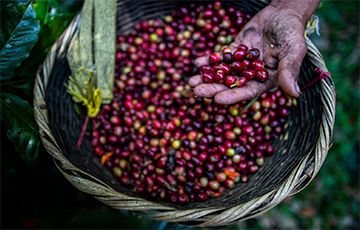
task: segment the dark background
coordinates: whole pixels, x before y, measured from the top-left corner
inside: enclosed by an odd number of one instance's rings
[[[321,2],[317,11],[320,21],[320,37],[315,33],[310,36],[323,55],[325,61],[335,83],[337,99],[336,106],[336,118],[332,146],[322,168],[317,176],[308,187],[299,193],[289,198],[268,212],[253,219],[228,226],[219,229],[319,229],[359,229],[359,223],[359,130],[359,96],[359,1],[326,1]],[[120,212],[107,207],[90,196],[75,189],[61,174],[54,165],[52,160],[42,146],[36,164],[31,166],[23,160],[7,137],[5,124],[1,121],[1,228],[37,228],[41,229],[58,228],[90,228],[149,229],[186,228],[179,225],[150,221],[128,212]],[[74,15],[80,10],[81,1],[59,1],[57,8],[60,13]],[[29,78],[34,78],[37,64],[29,74]],[[45,56],[40,54],[36,63],[40,64]],[[67,20],[62,27],[57,29],[59,35],[66,26]],[[52,43],[50,43],[42,51],[45,55]],[[1,84],[1,91],[6,90],[7,84]],[[24,96],[31,104],[33,98]],[[2,6],[11,1],[3,1]],[[31,82],[28,90],[32,90]]]

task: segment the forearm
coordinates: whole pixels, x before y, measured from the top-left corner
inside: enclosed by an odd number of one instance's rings
[[[321,0],[272,0],[270,5],[274,6],[276,8],[284,8],[293,10],[299,14],[305,23],[315,11],[320,1]]]

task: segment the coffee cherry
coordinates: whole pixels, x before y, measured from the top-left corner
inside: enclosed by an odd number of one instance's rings
[[[241,180],[244,184],[245,183],[248,181],[248,176],[246,175],[241,175]]]
[[[120,168],[116,167],[113,169],[113,173],[115,177],[120,178],[122,174],[122,170]]]
[[[226,180],[227,176],[224,172],[221,172],[216,175],[216,180],[219,182],[224,182]]]
[[[255,78],[257,72],[255,71],[257,70],[251,69],[244,69],[243,74],[242,72],[242,76],[246,78],[247,80],[251,80]]]
[[[204,201],[208,199],[206,198],[208,198],[206,193],[205,192],[201,192],[197,194],[197,199],[200,201]]]
[[[195,170],[195,175],[200,178],[201,177],[203,176],[204,171],[202,167],[196,167]]]
[[[200,73],[202,74],[206,71],[208,70],[213,71],[214,71],[213,67],[209,65],[205,65],[200,68]]]
[[[177,197],[177,201],[179,204],[184,205],[188,203],[189,202],[189,198],[188,195],[184,194],[181,194],[183,195],[180,195]]]
[[[266,154],[271,155],[274,153],[274,147],[272,145],[268,145],[266,149]]]
[[[249,68],[251,64],[251,61],[247,59],[246,59],[241,62],[243,69],[245,68]]]
[[[225,74],[229,74],[231,71],[231,69],[229,65],[225,63],[221,63],[219,66],[219,70],[222,70]]]
[[[214,78],[216,83],[224,83],[225,79],[225,72],[222,70],[218,70],[215,74]]]
[[[233,157],[235,154],[235,149],[232,148],[228,148],[226,151],[226,155],[229,157]]]
[[[252,173],[254,173],[258,171],[259,169],[260,168],[256,165],[251,165],[249,168],[249,172]]]
[[[259,58],[260,54],[260,52],[257,48],[253,48],[249,50],[248,51],[246,57],[248,60],[253,61]]]
[[[175,140],[173,141],[171,146],[175,149],[179,149],[181,145],[181,141],[179,140]]]
[[[230,64],[233,60],[233,56],[232,53],[228,52],[229,53],[224,53],[223,56],[223,62]]]
[[[102,156],[104,152],[103,148],[100,146],[96,146],[94,149],[95,154],[98,156]]]
[[[208,18],[212,17],[214,12],[212,11],[214,10],[210,10],[209,8],[209,10],[205,10],[204,12],[204,16],[203,14],[204,18]]]
[[[235,61],[231,63],[230,66],[231,70],[236,71],[236,72],[242,70],[243,67],[242,66],[240,61]]]
[[[255,69],[257,71],[263,70],[265,65],[263,61],[259,60],[254,60],[253,62],[252,60],[250,67],[251,69]]]
[[[289,110],[286,108],[282,106],[280,107],[278,107],[276,111],[279,116],[283,117],[287,117],[289,113]]]
[[[220,183],[219,182],[215,180],[213,180],[209,181],[209,184],[208,184],[211,189],[214,190],[218,190],[220,186]]]
[[[221,57],[220,54],[221,53],[215,52],[214,52],[210,54],[209,58],[209,62],[212,64],[214,64],[220,62]]]
[[[264,159],[262,156],[261,158],[257,158],[256,160],[256,164],[261,167],[261,165],[262,167],[264,163]]]
[[[229,53],[231,53],[231,49],[228,47],[226,47],[222,50],[222,54]]]
[[[270,108],[272,103],[272,100],[269,98],[264,98],[263,100],[262,98],[261,105],[263,108]]]
[[[203,76],[203,81],[207,83],[213,83],[215,79],[214,78],[214,73],[215,75],[214,71],[209,70],[205,70],[207,71],[204,71]]]
[[[226,139],[230,140],[234,140],[236,137],[235,133],[233,131],[229,130],[227,131],[226,131],[224,135]]]
[[[233,59],[237,61],[243,61],[246,57],[247,55],[247,51],[244,49],[237,49],[233,54]]]
[[[201,177],[199,180],[201,187],[203,187],[204,188],[208,186],[208,178],[206,177]]]
[[[235,83],[237,87],[244,87],[242,86],[246,85],[247,81],[247,78],[244,77],[240,77],[236,79]]]
[[[225,187],[229,188],[233,188],[235,185],[235,184],[234,180],[228,179],[226,179],[224,183]]]
[[[246,51],[248,50],[248,47],[246,45],[242,44],[241,43],[238,47],[238,49],[242,49]]]
[[[229,75],[226,77],[225,84],[225,85],[229,87],[233,87],[234,83],[235,85],[236,77],[233,75]]]
[[[266,82],[264,81],[268,80],[269,76],[269,74],[267,70],[263,69],[262,70],[258,70],[256,73],[256,79],[261,82]]]
[[[251,110],[254,111],[259,111],[261,107],[261,103],[258,101],[254,101],[250,107]]]

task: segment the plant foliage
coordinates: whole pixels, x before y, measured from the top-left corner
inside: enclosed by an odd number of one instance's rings
[[[15,148],[20,154],[23,159],[30,164],[34,164],[36,160],[39,153],[40,145],[38,128],[36,124],[34,119],[33,108],[30,104],[23,99],[15,95],[10,94],[6,93],[0,93],[0,107],[1,117],[7,127],[6,133],[9,139],[15,144]]]
[[[7,135],[10,141],[13,143],[16,150],[27,163],[32,164],[37,163],[37,158],[41,155],[39,151],[41,144],[38,134],[38,128],[33,116],[33,89],[36,72],[54,43],[60,36],[70,23],[73,18],[80,9],[82,1],[77,1],[35,0],[29,1],[2,1],[0,7],[1,14],[0,47],[0,59],[1,107],[1,118],[2,122],[7,128]]]
[[[40,29],[40,24],[38,20],[36,20],[36,14],[31,3],[25,4],[19,3],[21,4],[10,4],[1,9],[1,43],[0,60],[1,80],[9,79],[12,76],[8,73],[17,67],[28,57],[31,50],[38,40],[38,36]]]

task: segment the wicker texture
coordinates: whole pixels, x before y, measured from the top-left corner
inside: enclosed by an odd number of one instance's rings
[[[228,190],[218,197],[204,202],[195,202],[185,206],[168,203],[149,201],[137,195],[131,189],[121,186],[107,169],[100,162],[93,153],[90,141],[86,139],[83,140],[80,150],[76,150],[76,142],[79,137],[83,120],[74,110],[74,104],[64,85],[67,81],[71,72],[67,64],[66,53],[71,40],[78,29],[81,15],[78,15],[67,29],[54,45],[37,73],[34,92],[35,117],[39,127],[40,136],[45,147],[54,160],[57,167],[70,182],[78,189],[93,196],[97,199],[113,208],[121,210],[143,211],[156,220],[200,226],[215,226],[224,225],[254,217],[274,207],[287,197],[300,191],[315,177],[322,165],[329,150],[335,116],[335,90],[331,78],[324,79],[306,89],[295,102],[283,135],[273,142],[276,152],[271,158],[266,159],[265,165],[244,184],[239,184],[234,188]],[[161,2],[155,1],[119,1],[118,6],[118,33],[126,33],[139,21],[166,15],[184,2],[166,1]],[[302,64],[299,84],[300,88],[312,81],[317,76],[313,70],[316,67],[326,72],[328,71],[321,55],[312,42],[307,37],[308,52]],[[243,11],[254,14],[266,6],[266,2],[237,1],[230,4]],[[224,5],[231,3],[226,1]]]

